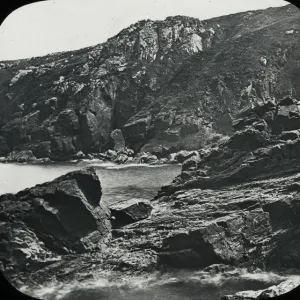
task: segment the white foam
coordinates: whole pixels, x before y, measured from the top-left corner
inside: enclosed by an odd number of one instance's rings
[[[110,288],[123,288],[135,290],[144,290],[161,286],[180,282],[187,283],[194,283],[202,285],[210,285],[221,286],[232,280],[253,280],[268,283],[271,285],[290,279],[295,280],[300,280],[300,276],[298,275],[283,276],[270,272],[266,272],[250,273],[240,268],[233,276],[228,276],[230,272],[225,275],[221,274],[211,275],[202,271],[191,272],[191,271],[180,270],[175,273],[168,273],[162,274],[158,272],[138,277],[127,276],[125,275],[119,278],[110,279],[113,275],[109,272],[102,272],[94,273],[92,278],[85,279],[81,281],[75,280],[66,284],[63,284],[57,281],[54,281],[46,285],[37,287],[34,290],[27,287],[20,288],[20,291],[31,296],[48,300],[58,300],[62,299],[72,292],[77,291],[100,290]]]

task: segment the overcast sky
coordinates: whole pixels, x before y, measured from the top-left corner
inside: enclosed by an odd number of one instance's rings
[[[245,11],[281,6],[290,4],[282,0],[105,0],[48,0],[26,5],[12,12],[4,21],[0,27],[0,60],[7,60],[40,56],[50,53],[83,48],[103,42],[131,24],[143,19],[162,20],[168,16],[181,15],[196,17],[202,20],[214,17]]]

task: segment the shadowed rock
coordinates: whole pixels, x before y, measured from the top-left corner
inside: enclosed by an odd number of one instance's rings
[[[93,167],[69,173],[54,180],[22,191],[16,194],[5,194],[0,197],[0,204],[1,260],[5,266],[9,264],[19,268],[24,268],[27,262],[31,268],[41,263],[52,262],[59,259],[58,255],[89,252],[94,249],[100,250],[109,241],[111,234],[110,215],[109,211],[100,201],[102,193],[99,180]]]
[[[114,228],[118,228],[138,221],[148,218],[151,213],[152,209],[152,206],[148,202],[137,199],[132,199],[134,200],[127,201],[123,203],[118,203],[114,205],[110,206],[110,208],[112,219],[112,225]]]

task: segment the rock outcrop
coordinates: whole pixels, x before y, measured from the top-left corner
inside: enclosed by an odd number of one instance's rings
[[[5,194],[0,197],[0,225],[1,239],[0,244],[1,250],[0,254],[3,271],[11,270],[15,273],[19,270],[32,272],[44,266],[61,260],[61,256],[82,253],[87,253],[95,250],[101,252],[109,242],[111,238],[110,212],[100,201],[102,193],[99,180],[93,168],[88,168],[79,171],[75,171],[62,176],[51,182],[38,185],[32,188],[23,190],[16,194]]]
[[[133,199],[124,203],[124,202],[114,204],[110,206],[110,210],[112,219],[112,224],[113,228],[119,228],[132,223],[148,218],[150,215],[152,210],[152,206],[146,201],[138,199]]]
[[[232,133],[231,123],[232,115],[249,103],[288,96],[299,97],[298,51],[299,47],[299,9],[290,5],[220,17],[205,21],[183,16],[168,17],[163,21],[144,20],[130,26],[104,43],[80,50],[53,54],[43,57],[21,60],[0,62],[0,156],[5,156],[14,151],[31,151],[36,158],[49,158],[53,160],[64,160],[81,151],[86,154],[103,152],[114,147],[115,140],[111,133],[120,130],[124,137],[126,147],[137,151],[149,152],[160,159],[180,150],[193,150],[201,148],[216,132],[228,135]],[[282,112],[282,123],[286,112]]]
[[[279,296],[288,296],[287,292],[288,293],[300,285],[300,281],[298,277],[297,279],[292,279],[284,281],[278,285],[277,286],[275,285],[263,290],[255,291],[245,291],[239,292],[234,295],[230,295],[224,296],[220,299],[223,300],[249,300],[268,299],[276,297],[275,300]]]

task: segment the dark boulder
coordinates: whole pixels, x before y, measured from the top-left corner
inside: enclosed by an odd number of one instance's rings
[[[176,154],[175,159],[176,160],[180,163],[182,163],[186,160],[193,156],[196,156],[197,154],[197,152],[195,151],[189,151],[184,150],[180,151]]]
[[[123,130],[124,137],[129,147],[136,151],[141,147],[138,146],[142,145],[146,138],[147,133],[150,127],[151,117],[152,116],[147,116],[143,117],[130,120],[124,125]]]
[[[51,142],[49,141],[45,141],[38,143],[34,149],[33,150],[34,155],[38,158],[46,158],[51,156]]]
[[[51,138],[51,153],[52,157],[56,158],[56,159],[68,157],[74,154],[75,154],[76,149],[74,145],[73,138],[70,136],[63,137],[57,136]]]
[[[290,97],[287,97],[283,99],[277,104],[280,106],[286,106],[293,105],[295,104],[295,100]]]
[[[300,134],[299,130],[294,130],[292,131],[286,131],[282,132],[282,133],[279,137],[280,140],[285,140],[283,141],[291,140],[295,140],[299,138]]]
[[[115,228],[119,228],[126,225],[148,218],[150,215],[152,210],[152,206],[147,202],[143,200],[135,199],[132,200],[120,203],[110,206],[110,208],[112,219],[112,226]]]
[[[269,142],[270,138],[268,132],[264,131],[260,131],[253,128],[250,128],[243,131],[239,131],[234,134],[228,141],[226,144],[227,147],[231,149],[246,149],[248,150],[255,149],[262,146],[267,144]]]
[[[196,155],[193,156],[184,161],[182,167],[182,171],[192,170],[196,170],[198,166],[198,165],[201,161],[201,160],[200,156]]]
[[[0,219],[1,223],[0,230],[2,237],[0,244],[1,260],[14,264],[18,267],[32,261],[41,262],[48,256],[54,256],[58,254],[82,253],[101,248],[109,241],[111,234],[111,225],[109,220],[110,212],[100,201],[102,193],[99,180],[93,167],[69,173],[49,182],[22,191],[16,194],[7,194],[0,196]]]

